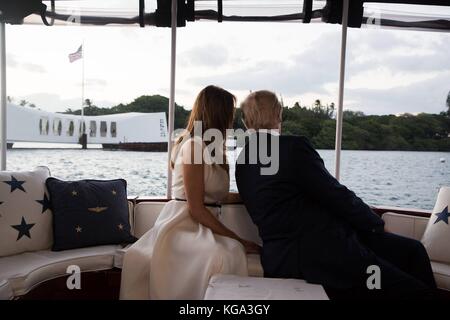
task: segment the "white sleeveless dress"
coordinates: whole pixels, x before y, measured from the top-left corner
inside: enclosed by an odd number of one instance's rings
[[[247,260],[243,246],[236,240],[215,234],[208,228],[194,221],[191,217],[185,201],[171,200],[165,205],[153,227],[128,249],[124,257],[122,273],[120,299],[203,299],[210,277],[215,274],[233,274],[247,276]],[[217,165],[204,164],[205,203],[218,203],[227,196],[229,189],[229,175],[223,168]],[[175,199],[186,199],[183,177],[183,169],[181,164],[176,163],[173,173],[173,194]],[[179,147],[176,157],[185,157],[191,154],[191,139]],[[207,207],[217,218],[220,213],[220,208]],[[195,138],[195,142],[204,146],[199,138]]]

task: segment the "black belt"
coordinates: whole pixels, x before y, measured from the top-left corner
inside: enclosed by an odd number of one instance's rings
[[[204,203],[205,206],[210,207],[214,207],[221,208],[222,206],[221,204],[215,203]],[[187,200],[185,199],[175,198],[174,200],[178,201],[182,201],[187,202]]]

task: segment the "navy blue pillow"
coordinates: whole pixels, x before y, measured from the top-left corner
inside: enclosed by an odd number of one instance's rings
[[[135,237],[131,235],[130,228],[126,186],[126,181],[122,179],[105,181],[97,180],[63,181],[51,177],[46,180],[46,184],[50,197],[50,202],[53,215],[53,221],[54,241],[52,250],[56,251],[100,245],[131,243],[135,241]]]

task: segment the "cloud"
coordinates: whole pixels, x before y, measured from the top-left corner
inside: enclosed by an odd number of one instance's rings
[[[215,83],[232,90],[241,90],[270,89],[288,95],[295,95],[302,94],[313,91],[321,93],[325,93],[325,85],[330,82],[336,81],[338,76],[338,63],[339,59],[337,55],[338,43],[333,34],[327,33],[321,37],[311,46],[299,54],[292,55],[290,59],[285,61],[274,60],[258,61],[249,66],[245,65],[234,71],[223,74],[216,74],[204,77],[194,77],[189,80],[196,84]]]
[[[95,86],[96,87],[103,87],[107,86],[108,82],[104,79],[94,78],[89,78],[85,80],[85,85],[91,87]]]
[[[56,94],[46,93],[35,93],[30,95],[20,96],[14,96],[15,101],[19,101],[23,99],[35,104],[37,107],[47,111],[56,112],[60,112],[64,111],[68,108],[79,109],[81,104],[81,98],[65,98],[60,96]],[[102,100],[93,100],[94,104],[100,107],[110,107],[116,105],[116,103],[110,101]]]
[[[13,68],[14,68],[18,66],[18,63],[14,55],[13,55],[9,53],[6,54],[6,58],[7,66]]]
[[[346,77],[346,106],[369,113],[430,112],[439,112],[444,109],[443,103],[450,87],[450,61],[448,55],[450,44],[444,34],[428,38],[422,34],[416,35],[406,31],[404,38],[401,33],[378,32],[363,30],[351,31],[348,43]],[[248,90],[269,89],[282,94],[286,98],[299,98],[315,96],[337,101],[337,94],[340,40],[335,33],[324,33],[300,53],[291,55],[286,61],[273,60],[259,61],[244,65],[231,72],[214,74],[200,77],[192,77],[189,81],[197,85],[211,83],[215,83],[231,90]],[[359,80],[356,84],[352,79]]]
[[[37,64],[31,63],[22,63],[20,67],[27,71],[32,72],[38,73],[42,73],[46,72],[46,69],[42,66]]]
[[[383,114],[412,113],[420,112],[431,113],[438,113],[445,110],[445,100],[450,89],[450,71],[441,73],[432,78],[417,82],[407,86],[402,86],[386,89],[372,89],[368,88],[346,89],[346,99],[356,101],[352,104],[345,107],[366,112],[372,114]]]
[[[43,66],[33,63],[27,62],[19,62],[19,61],[15,55],[11,54],[8,53],[6,58],[7,64],[8,67],[13,68],[19,68],[29,72],[39,73],[43,73],[47,71],[46,70]]]
[[[439,39],[428,40],[423,37],[419,38],[415,37],[401,37],[396,34],[387,34],[383,33],[379,35],[372,34],[368,37],[355,37],[349,41],[349,50],[352,54],[353,61],[350,61],[348,68],[348,73],[354,73],[368,68],[374,66],[381,66],[392,70],[396,72],[402,72],[411,73],[441,71],[450,69],[450,62],[448,53],[450,50],[450,44],[443,34]],[[383,35],[383,39],[378,39]]]
[[[198,46],[181,53],[179,61],[182,66],[205,67],[217,67],[223,65],[227,63],[229,59],[229,54],[227,49],[225,46],[214,44],[203,46]]]

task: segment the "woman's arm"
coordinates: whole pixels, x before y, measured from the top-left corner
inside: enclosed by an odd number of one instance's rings
[[[216,234],[228,237],[236,240],[240,242],[244,245],[246,252],[251,253],[255,253],[259,252],[259,246],[253,243],[240,238],[239,236],[225,226],[213,216],[211,212],[204,205],[204,164],[183,164],[184,185],[186,193],[186,199],[190,214],[193,219],[199,223],[211,229]]]
[[[240,239],[234,232],[230,230],[214,217],[210,211],[204,205],[204,164],[183,164],[184,185],[186,193],[187,203],[191,215],[194,220],[211,229],[214,233],[232,238],[240,241]]]
[[[239,194],[240,193],[230,192],[227,196],[222,202],[224,204],[235,204],[242,203],[242,200]]]

